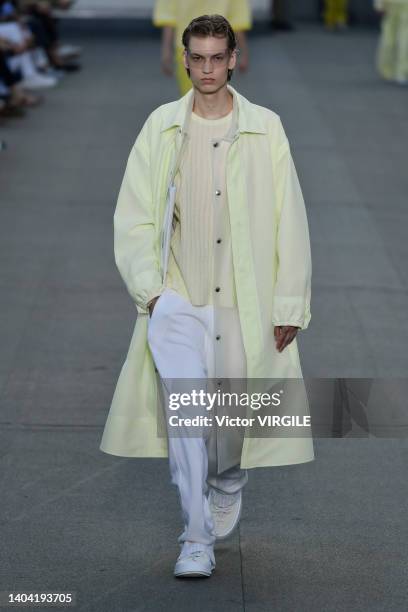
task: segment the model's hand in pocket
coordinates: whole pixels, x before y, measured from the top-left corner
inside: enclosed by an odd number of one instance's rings
[[[153,313],[154,309],[156,303],[160,297],[161,296],[156,296],[158,297],[152,298],[154,299],[150,301],[148,305],[149,313],[150,318],[151,318]]]

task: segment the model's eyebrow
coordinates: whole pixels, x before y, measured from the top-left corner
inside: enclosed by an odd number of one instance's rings
[[[190,50],[190,54],[193,55],[199,55],[200,57],[204,57],[204,56],[201,52]],[[208,54],[209,55],[216,55],[225,53],[226,49],[225,49],[223,50],[222,50]]]

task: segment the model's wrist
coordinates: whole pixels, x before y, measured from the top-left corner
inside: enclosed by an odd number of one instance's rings
[[[150,316],[151,315],[157,300],[159,299],[160,295],[153,297],[147,304],[147,307],[149,311]]]

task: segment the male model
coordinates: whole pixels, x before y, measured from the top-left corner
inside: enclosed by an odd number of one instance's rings
[[[301,436],[245,437],[233,430],[222,436],[203,420],[193,434],[187,423],[193,401],[175,408],[171,402],[200,383],[220,392],[242,381],[302,378],[296,341],[297,330],[307,328],[310,318],[311,257],[306,211],[289,144],[277,113],[252,103],[228,84],[236,64],[236,38],[229,22],[220,15],[203,15],[193,20],[183,32],[184,65],[194,87],[179,100],[160,106],[149,115],[130,153],[114,216],[115,261],[139,313],[129,351],[121,372],[101,442],[101,450],[116,455],[138,457],[168,457],[172,482],[178,487],[185,530],[178,536],[181,549],[174,571],[175,577],[210,576],[215,566],[214,543],[229,536],[238,524],[248,468],[302,463],[315,459],[310,431]],[[308,414],[307,396],[299,394],[289,402],[299,416]],[[158,422],[165,416],[166,436],[158,435]],[[208,415],[207,406],[198,406],[198,418]]]
[[[230,23],[235,32],[240,52],[238,64],[239,70],[243,72],[247,70],[249,61],[246,33],[252,26],[251,10],[249,0],[156,0],[153,16],[153,25],[162,28],[162,39],[161,64],[164,74],[173,75],[173,61],[175,65],[176,76],[181,96],[191,88],[192,84],[186,72],[183,61],[183,53],[182,34],[189,23],[197,16],[215,13],[223,15]]]

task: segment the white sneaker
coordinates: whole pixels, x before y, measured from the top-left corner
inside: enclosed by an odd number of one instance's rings
[[[82,48],[78,46],[69,44],[63,44],[65,45],[60,45],[57,49],[57,55],[62,59],[64,59],[70,57],[78,56],[82,53]]]
[[[182,556],[180,555],[175,565],[174,572],[174,577],[207,577],[211,576],[212,571],[215,567],[215,563],[211,559],[208,553],[203,550],[199,550]]]
[[[63,70],[57,69],[53,67],[49,67],[44,73],[46,76],[50,76],[54,78],[58,81],[60,81],[65,76],[65,72]]]
[[[58,81],[54,76],[36,74],[31,77],[27,78],[20,82],[20,84],[23,88],[32,89],[40,89],[52,87],[56,86]]]
[[[31,50],[31,56],[34,62],[35,66],[39,69],[45,69],[50,66],[49,65],[49,61],[47,56],[44,50],[40,47],[37,47]]]
[[[217,540],[223,540],[229,537],[237,527],[240,519],[242,506],[242,492],[240,489],[237,493],[229,494],[222,493],[210,487],[208,498],[210,508],[214,522],[214,532]]]

